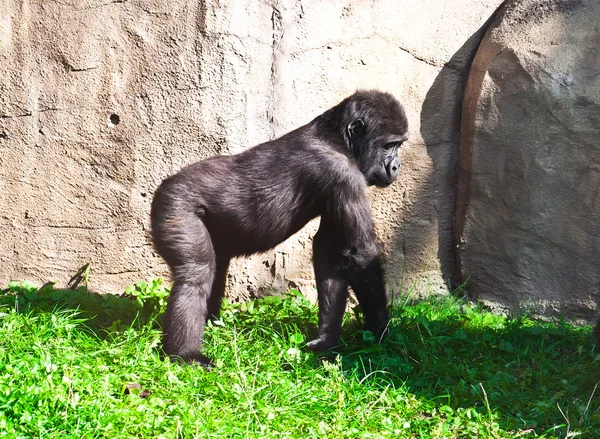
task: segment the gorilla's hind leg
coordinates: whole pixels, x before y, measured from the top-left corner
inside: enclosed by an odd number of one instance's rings
[[[318,336],[307,343],[307,347],[314,351],[322,351],[334,347],[338,342],[348,295],[348,281],[339,268],[341,264],[340,253],[331,239],[333,233],[330,225],[322,217],[320,228],[313,240],[313,262],[317,287],[319,313]]]
[[[180,218],[176,218],[170,221],[171,227],[166,227],[161,240],[163,245],[159,245],[159,249],[166,249],[163,256],[171,268],[174,282],[168,303],[165,318],[165,332],[163,341],[165,353],[174,361],[181,360],[187,363],[195,363],[207,366],[211,364],[210,359],[200,353],[203,333],[208,313],[208,308],[216,269],[215,252],[207,229],[198,217],[191,217],[184,220]],[[179,231],[174,225],[185,224],[185,228]]]

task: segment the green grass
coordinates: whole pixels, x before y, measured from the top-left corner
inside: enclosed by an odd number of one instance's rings
[[[433,298],[394,309],[388,337],[379,345],[350,313],[346,317],[342,343],[337,351],[320,357],[302,348],[316,326],[316,308],[297,294],[263,299],[245,304],[225,304],[222,319],[207,328],[204,352],[217,361],[215,370],[171,364],[162,357],[158,324],[167,290],[157,281],[128,289],[129,296],[110,298],[86,293],[82,287],[75,291],[13,283],[0,297],[0,389],[0,438],[193,438],[282,437],[299,438],[435,438],[600,437],[600,356],[594,356],[591,328],[570,326],[567,322],[541,323],[524,316],[506,319],[454,298]],[[73,310],[79,302],[84,310]]]

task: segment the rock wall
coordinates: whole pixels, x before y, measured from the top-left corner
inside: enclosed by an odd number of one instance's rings
[[[509,2],[485,35],[472,66],[464,99],[460,148],[456,233],[460,273],[463,278],[470,276],[469,290],[472,295],[494,306],[529,309],[547,314],[568,312],[573,316],[590,319],[600,304],[600,45],[600,3],[595,0],[521,0]]]
[[[162,179],[188,163],[218,153],[231,153],[276,136],[307,122],[358,88],[373,87],[393,92],[406,105],[412,135],[402,154],[404,174],[390,189],[372,191],[373,211],[389,257],[387,268],[390,286],[397,292],[402,282],[440,287],[453,266],[452,225],[460,108],[464,79],[484,25],[501,0],[461,0],[453,2],[394,0],[369,2],[329,0],[234,1],[82,0],[1,0],[0,5],[0,285],[12,279],[56,280],[63,285],[81,265],[92,261],[91,286],[104,291],[121,291],[128,283],[145,277],[167,275],[166,267],[154,253],[147,236],[149,206],[153,190]],[[309,240],[317,225],[313,225],[270,253],[235,262],[230,273],[229,294],[242,298],[271,289],[279,290],[294,286],[310,292],[313,284]]]

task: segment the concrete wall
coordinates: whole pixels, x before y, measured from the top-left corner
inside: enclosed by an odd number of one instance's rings
[[[493,42],[511,49],[491,64],[477,61],[474,70],[485,73],[481,82],[472,71],[466,106],[461,118],[464,89],[471,62],[501,0],[414,1],[404,0],[353,1],[327,0],[236,1],[82,0],[43,1],[0,0],[0,285],[14,279],[66,282],[83,263],[93,262],[91,286],[103,291],[121,291],[129,283],[147,277],[168,275],[148,240],[149,207],[153,191],[162,179],[189,163],[217,153],[232,153],[277,136],[307,122],[358,88],[377,88],[394,93],[407,107],[411,136],[401,154],[404,168],[400,180],[386,190],[371,190],[372,207],[388,258],[388,282],[394,292],[413,283],[420,294],[428,288],[440,291],[451,277],[460,282],[471,275],[473,295],[484,299],[490,290],[501,289],[497,302],[520,303],[520,295],[529,299],[544,298],[551,286],[539,280],[563,265],[542,264],[526,285],[511,287],[522,273],[500,263],[523,265],[516,255],[532,241],[561,253],[563,223],[555,223],[551,241],[524,224],[531,218],[540,218],[548,204],[560,209],[596,211],[597,117],[591,109],[582,125],[589,135],[566,144],[561,136],[542,137],[539,129],[511,138],[511,126],[528,119],[545,125],[550,119],[533,117],[537,104],[525,112],[515,112],[515,105],[489,106],[496,99],[487,90],[518,90],[517,65],[531,65],[537,53],[548,59],[565,51],[573,53],[582,38],[589,42],[598,10],[591,1],[539,0],[511,1],[499,11],[494,27],[521,26],[510,38]],[[240,298],[292,287],[314,294],[310,250],[316,222],[270,253],[234,262],[229,277],[229,295]],[[574,204],[551,204],[558,189],[570,186],[561,166],[544,174],[551,182],[536,186],[532,180],[520,180],[530,192],[518,221],[498,224],[495,207],[505,203],[510,192],[488,188],[489,205],[475,200],[478,170],[469,163],[487,163],[500,183],[502,175],[513,177],[543,151],[554,154],[549,145],[562,144],[560,158],[577,145],[586,145],[580,159],[589,162],[589,168],[562,198]],[[553,105],[576,107],[586,99],[597,103],[594,87],[599,68],[593,43],[586,46],[588,63],[566,65],[586,74],[571,75],[567,84],[551,72],[543,86],[519,83],[534,96],[556,96]],[[577,254],[580,278],[588,276],[598,258],[597,216],[586,217],[584,242],[570,246],[567,255]],[[599,293],[590,286],[591,282],[573,283],[570,276],[550,293],[558,308],[586,301],[585,310],[592,310]],[[510,234],[510,251],[487,258],[488,236],[502,241],[506,229],[519,231]],[[522,144],[523,139],[533,139],[537,146],[511,155],[511,168],[497,166],[508,145]],[[514,115],[503,120],[502,130],[479,129],[479,121],[493,119],[497,113]],[[539,11],[569,26],[548,25],[531,11]],[[569,132],[573,118],[552,125],[552,131]],[[461,174],[456,174],[460,145]],[[585,285],[587,300],[577,290]]]
[[[445,2],[379,1],[152,1],[65,0],[60,2],[1,0],[0,19],[0,284],[21,277],[41,282],[52,278],[63,284],[84,262],[93,262],[92,286],[107,291],[121,291],[127,283],[149,276],[166,275],[165,267],[154,253],[147,237],[148,212],[153,190],[162,179],[188,163],[218,153],[230,153],[274,137],[305,123],[360,87],[373,87],[393,92],[407,107],[412,135],[403,153],[404,174],[393,187],[372,193],[374,214],[389,257],[389,284],[397,289],[404,269],[405,282],[428,279],[433,285],[443,285],[441,263],[450,264],[452,219],[460,101],[470,55],[476,50],[478,38],[472,38],[498,6],[499,0]],[[242,297],[272,288],[279,290],[294,286],[311,291],[310,237],[317,226],[313,225],[269,254],[235,262],[230,274],[230,293]]]

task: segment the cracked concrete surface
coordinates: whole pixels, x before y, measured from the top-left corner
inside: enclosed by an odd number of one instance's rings
[[[388,258],[388,281],[392,290],[415,281],[420,292],[428,285],[443,289],[443,266],[452,262],[438,255],[452,247],[452,224],[459,113],[465,77],[483,25],[499,5],[501,0],[459,0],[454,2],[394,0],[363,2],[332,0],[227,2],[174,0],[78,1],[4,0],[0,18],[0,285],[12,279],[56,280],[64,284],[81,265],[92,261],[92,288],[119,293],[129,283],[145,277],[167,275],[165,266],[152,250],[147,235],[150,200],[157,183],[190,162],[218,153],[232,153],[282,134],[305,123],[359,88],[378,88],[394,93],[406,106],[412,135],[402,152],[403,172],[398,182],[385,190],[371,190],[373,211]],[[295,287],[310,295],[314,293],[310,251],[316,223],[268,254],[235,261],[229,276],[229,295],[240,298]]]

